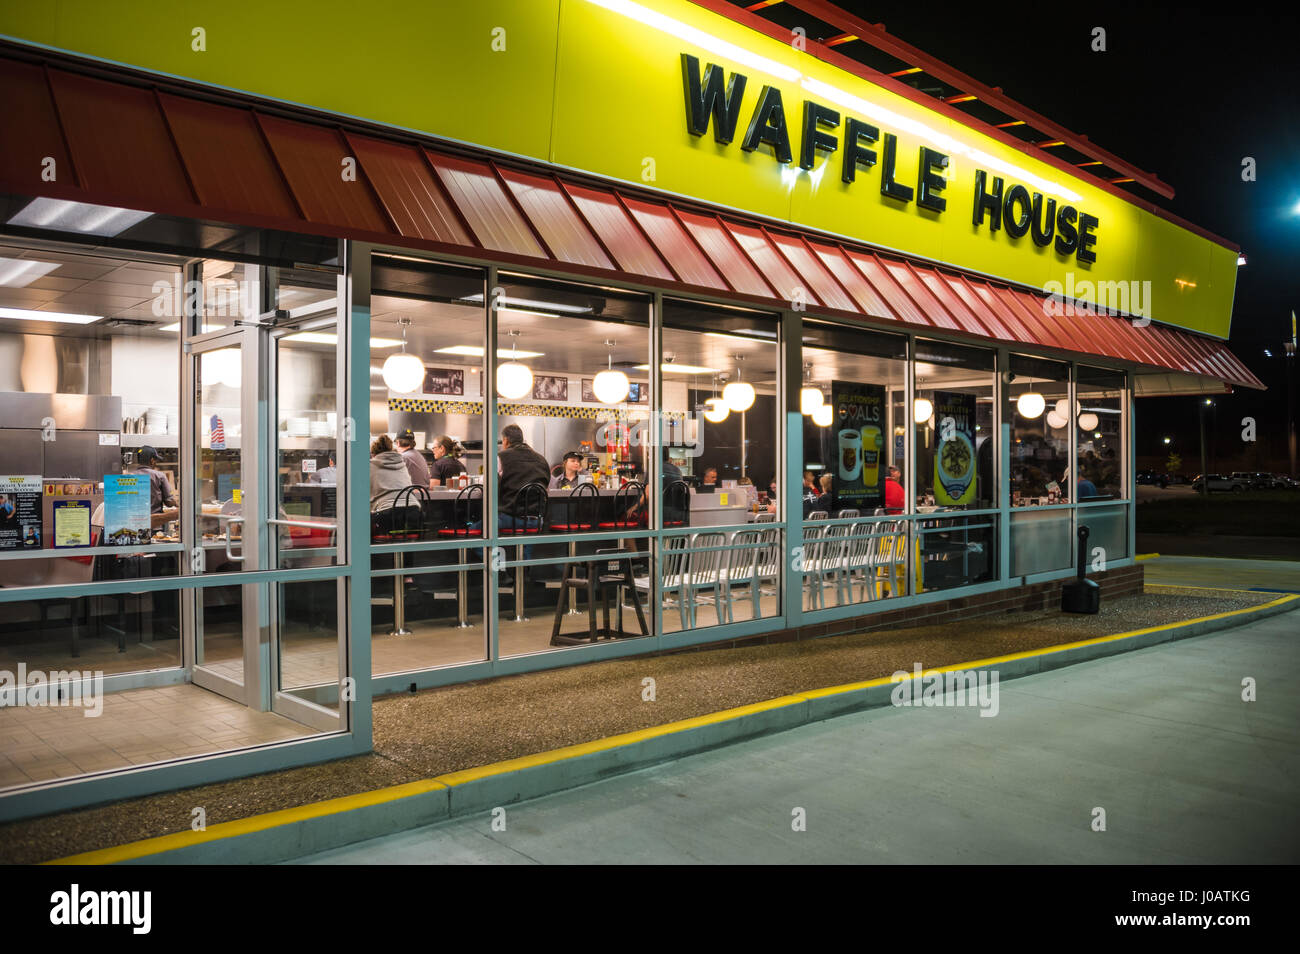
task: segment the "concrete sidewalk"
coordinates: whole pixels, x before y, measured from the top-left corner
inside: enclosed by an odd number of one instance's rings
[[[1142,561],[1147,585],[1170,585],[1300,593],[1300,562],[1161,555]]]
[[[999,714],[985,719],[973,708],[887,708],[870,710],[738,744],[502,809],[505,831],[493,830],[493,811],[308,856],[303,863],[399,864],[420,863],[854,863],[1259,864],[1300,862],[1300,698],[1292,689],[1300,677],[1300,654],[1293,615],[1281,615],[1223,632],[1026,677],[1000,687]],[[1241,701],[1241,679],[1257,679],[1258,702]],[[792,811],[806,812],[807,831],[792,831]],[[1096,808],[1105,809],[1106,831],[1091,829]]]

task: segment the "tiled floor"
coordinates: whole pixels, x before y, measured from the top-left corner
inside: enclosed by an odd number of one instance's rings
[[[130,690],[105,695],[101,715],[91,718],[84,707],[11,706],[0,709],[0,788],[234,749],[311,735],[314,731],[277,714],[257,712],[197,686],[185,685]]]

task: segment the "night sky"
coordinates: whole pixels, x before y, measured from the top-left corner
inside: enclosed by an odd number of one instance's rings
[[[1270,389],[1262,393],[1245,390],[1216,399],[1210,432],[1216,461],[1210,469],[1286,470],[1286,386],[1281,344],[1290,334],[1290,311],[1300,307],[1300,54],[1295,46],[1300,14],[1203,16],[1186,7],[1140,8],[1136,5],[1037,4],[1033,6],[836,2],[839,6],[991,86],[1173,186],[1176,196],[1168,201],[1141,190],[1143,197],[1243,247],[1249,265],[1239,269],[1230,347]],[[1196,398],[1143,399],[1138,402],[1138,456],[1161,453],[1163,436],[1171,436],[1184,457],[1184,473],[1199,472]],[[1249,414],[1258,420],[1258,446],[1243,445],[1241,419]],[[1107,29],[1107,52],[1090,49],[1095,26]],[[1255,157],[1257,181],[1242,182],[1242,158]],[[1237,4],[1239,10],[1297,10],[1296,6]]]

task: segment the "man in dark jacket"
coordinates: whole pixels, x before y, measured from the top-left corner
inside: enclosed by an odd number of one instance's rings
[[[498,454],[499,490],[499,511],[502,516],[517,514],[512,506],[519,490],[529,483],[540,482],[545,488],[550,480],[550,466],[546,459],[529,446],[524,440],[521,428],[517,425],[511,424],[502,429],[501,440],[502,447]],[[500,524],[502,528],[509,528],[511,524],[503,519]]]

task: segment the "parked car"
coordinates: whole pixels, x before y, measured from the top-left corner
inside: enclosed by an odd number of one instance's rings
[[[1273,474],[1273,485],[1275,489],[1300,489],[1300,481],[1286,474]]]
[[[1230,479],[1240,482],[1245,489],[1260,490],[1273,489],[1274,481],[1272,474],[1260,472],[1233,472]]]
[[[1164,488],[1168,486],[1169,480],[1168,475],[1157,472],[1149,471],[1139,471],[1136,475],[1136,479],[1138,484],[1152,485]]]
[[[1201,492],[1203,484],[1208,483],[1208,492],[1227,491],[1238,492],[1246,489],[1246,485],[1241,480],[1228,476],[1216,474],[1204,475],[1197,475],[1192,482],[1193,491]]]

